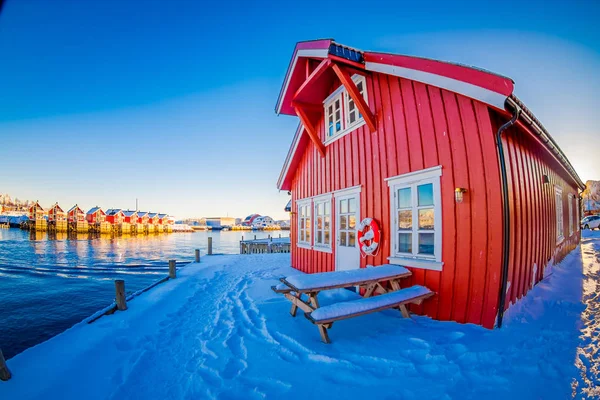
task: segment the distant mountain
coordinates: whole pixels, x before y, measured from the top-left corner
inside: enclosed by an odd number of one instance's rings
[[[590,212],[595,214],[600,212],[600,181],[587,180],[586,185],[586,189],[582,192],[583,208],[586,213]]]

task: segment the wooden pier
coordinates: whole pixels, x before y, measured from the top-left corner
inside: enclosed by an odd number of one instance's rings
[[[278,238],[274,238],[270,237],[264,239],[244,240],[240,241],[240,254],[248,254],[271,253],[290,253],[290,237]]]

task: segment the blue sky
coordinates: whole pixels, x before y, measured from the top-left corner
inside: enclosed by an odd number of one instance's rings
[[[283,207],[289,198],[274,186],[297,123],[296,117],[275,116],[273,108],[296,41],[328,37],[353,47],[431,57],[479,66],[515,79],[515,91],[555,137],[583,179],[600,179],[600,27],[594,17],[600,15],[600,2],[504,2],[491,6],[486,2],[345,2],[342,8],[339,2],[243,2],[143,1],[7,0],[0,16],[0,190],[25,199],[38,199],[46,206],[56,201],[68,207],[77,202],[84,207],[134,207],[138,197],[142,209],[165,212],[181,217],[215,215],[243,216],[255,212],[284,219]]]

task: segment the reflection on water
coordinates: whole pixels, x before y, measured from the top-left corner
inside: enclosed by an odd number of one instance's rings
[[[269,235],[286,237],[290,232],[258,232],[238,231],[181,233],[114,237],[110,235],[100,234],[30,232],[17,229],[0,230],[0,343],[5,356],[9,358],[29,347],[57,334],[110,303],[114,297],[114,279],[125,279],[127,292],[133,292],[146,286],[167,274],[169,259],[175,259],[179,262],[188,262],[194,259],[194,250],[199,249],[205,255],[209,235],[213,238],[213,253],[239,254],[239,241],[243,238],[265,238]]]

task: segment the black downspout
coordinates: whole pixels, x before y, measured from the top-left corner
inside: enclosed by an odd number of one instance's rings
[[[509,261],[510,230],[509,199],[505,156],[501,136],[504,131],[515,124],[520,114],[520,109],[516,109],[511,120],[502,125],[498,130],[496,138],[496,142],[498,150],[501,175],[501,180],[503,196],[503,249],[502,258],[501,285],[499,294],[498,313],[497,324],[498,328],[502,327],[504,311],[504,305],[506,297],[508,275]]]

